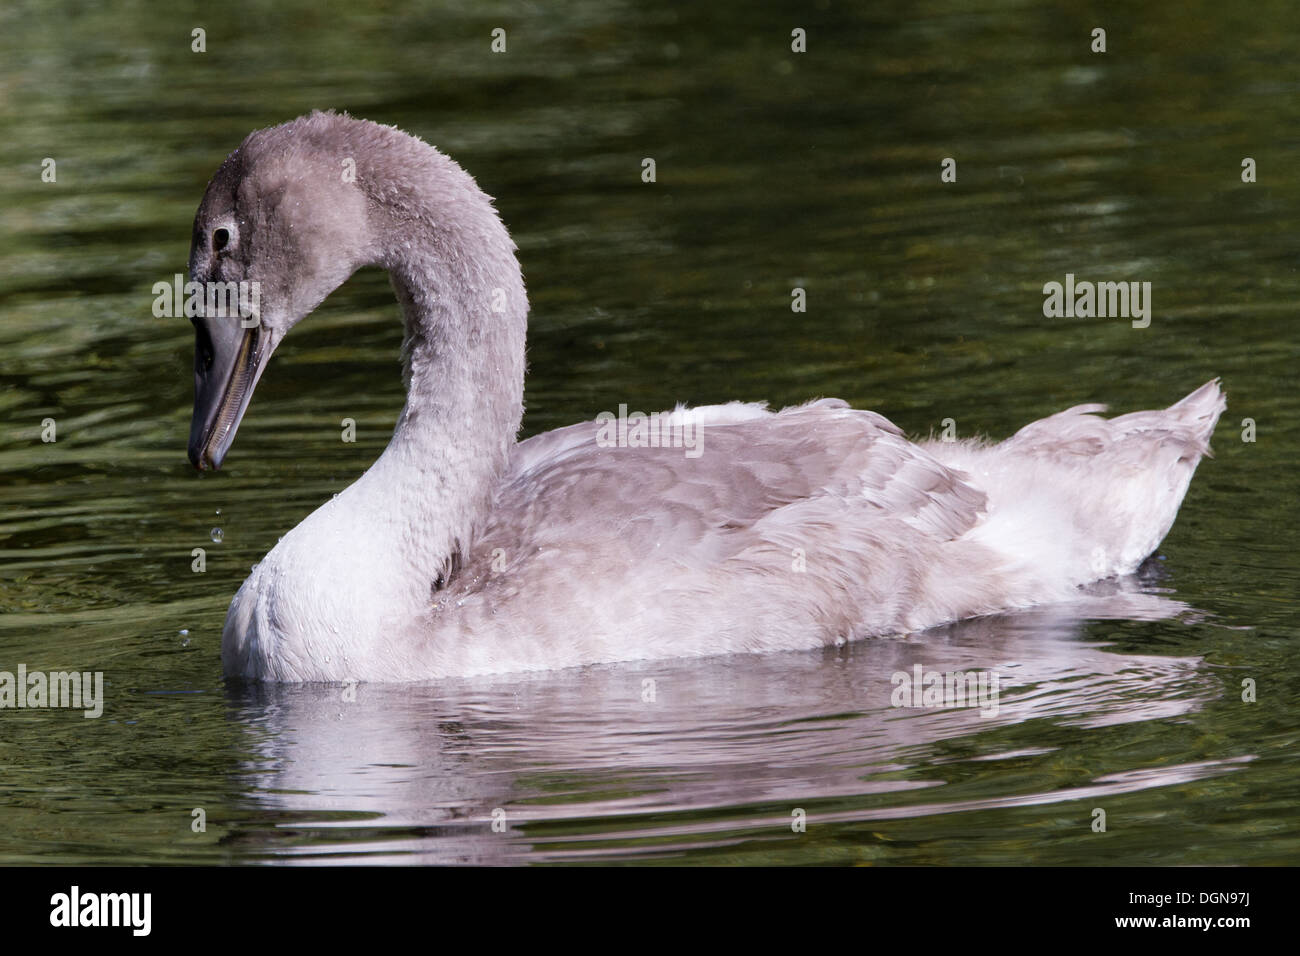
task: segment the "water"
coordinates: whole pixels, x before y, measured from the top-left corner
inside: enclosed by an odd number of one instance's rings
[[[315,2],[111,10],[67,2],[5,5],[0,26],[0,668],[103,670],[107,702],[99,720],[68,711],[0,711],[0,862],[641,862],[1095,864],[1296,862],[1300,850],[1297,633],[1295,307],[1300,249],[1293,129],[1300,128],[1300,73],[1288,38],[1300,15],[1287,3],[1219,3],[1085,12],[1068,3],[882,3],[867,10],[712,4],[694,10],[583,2],[562,10],[483,4],[412,11]],[[835,395],[885,413],[910,432],[1006,435],[1027,421],[1089,399],[1127,410],[1163,405],[1220,374],[1231,404],[1173,531],[1138,583],[1127,616],[1051,608],[818,652],[649,664],[411,687],[226,688],[219,674],[223,612],[240,581],[282,533],[360,474],[383,447],[402,402],[395,303],[381,273],[359,273],[280,347],[222,473],[197,475],[186,464],[192,338],[187,321],[151,317],[152,284],[185,269],[191,219],[208,176],[247,131],[326,105],[404,127],[447,149],[494,195],[520,246],[532,302],[528,434],[618,408]],[[1065,277],[1152,282],[1153,321],[1142,331],[1119,319],[1044,319],[1042,285]],[[891,708],[892,674],[914,667],[997,671],[1004,681],[998,712]],[[1108,54],[1087,50],[1095,25],[1108,28]],[[507,27],[508,53],[489,53],[491,29]],[[792,27],[808,30],[808,53],[788,52]],[[957,159],[958,182],[940,183],[940,159]],[[189,30],[204,26],[208,53],[191,53]],[[1258,161],[1258,183],[1241,183],[1242,158]],[[57,183],[40,181],[42,158],[56,159]],[[790,311],[792,288],[806,289],[807,313]],[[645,157],[657,160],[657,183],[640,181]],[[343,418],[356,420],[356,443],[340,441]],[[1242,702],[1242,680],[1257,682],[1257,702]]]

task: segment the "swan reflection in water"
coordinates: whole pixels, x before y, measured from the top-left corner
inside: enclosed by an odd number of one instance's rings
[[[1099,586],[1076,602],[969,620],[895,639],[869,640],[823,650],[634,663],[421,684],[229,685],[231,714],[247,726],[255,758],[247,768],[247,789],[280,830],[233,833],[231,841],[263,843],[268,857],[315,862],[511,863],[628,854],[627,840],[654,840],[637,852],[670,853],[688,847],[723,846],[761,834],[788,838],[793,808],[806,808],[808,824],[900,818],[1093,798],[1212,776],[1232,769],[1230,761],[1142,768],[993,797],[944,797],[953,764],[1050,754],[1056,728],[1071,728],[1072,739],[1106,725],[1178,718],[1222,694],[1222,684],[1199,658],[1120,653],[1086,637],[1087,620],[1196,620],[1200,614],[1181,601],[1145,591],[1132,578]],[[998,675],[997,707],[898,708],[891,704],[902,674],[913,675],[918,664],[927,672],[985,671]],[[1050,722],[1032,734],[1035,745],[1006,747],[997,731],[1030,720]]]

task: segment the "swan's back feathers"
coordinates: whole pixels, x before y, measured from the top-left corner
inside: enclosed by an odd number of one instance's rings
[[[961,475],[903,437],[899,429],[879,415],[827,400],[772,413],[758,405],[727,405],[692,410],[703,424],[701,455],[690,459],[681,448],[601,447],[595,422],[521,443],[486,527],[457,575],[435,597],[430,621],[414,630],[445,673],[488,673],[510,660],[512,668],[563,666],[605,660],[809,647],[861,635],[887,633],[996,609],[1006,595],[992,557],[981,545],[947,548],[981,521],[987,498]],[[428,643],[445,613],[474,641]]]
[[[511,478],[497,498],[497,513],[517,536],[522,528],[544,545],[549,537],[568,541],[585,527],[593,534],[607,534],[610,529],[645,546],[669,549],[683,561],[696,554],[708,563],[745,547],[744,537],[761,520],[791,504],[821,497],[862,510],[864,515],[901,520],[920,531],[948,540],[968,531],[983,512],[986,496],[906,438],[896,426],[875,413],[851,409],[839,400],[824,400],[771,413],[759,405],[722,405],[674,412],[693,416],[700,427],[698,457],[690,457],[680,448],[602,447],[597,441],[599,424],[593,421],[536,437],[518,445]]]
[[[600,447],[597,423],[585,423],[520,444],[490,520],[460,576],[435,596],[430,619],[417,628],[417,653],[447,674],[555,667],[605,660],[812,647],[834,640],[894,633],[1007,608],[1070,598],[1079,584],[1135,569],[1167,532],[1224,401],[1212,382],[1170,409],[1102,419],[1097,405],[1079,406],[1034,424],[998,446],[980,442],[910,444],[886,418],[827,400],[774,413],[750,404],[694,409],[703,422],[703,454],[692,460],[681,449]],[[435,641],[442,615],[465,640]]]

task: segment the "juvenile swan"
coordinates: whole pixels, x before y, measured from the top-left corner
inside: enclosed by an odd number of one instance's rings
[[[200,469],[220,467],[270,356],[286,333],[362,265],[388,269],[404,316],[407,399],[390,443],[366,474],[291,530],[250,574],[231,604],[222,636],[225,674],[269,681],[407,680],[563,667],[621,660],[807,648],[855,638],[904,632],[983,613],[1069,598],[1088,582],[1133,571],[1167,534],[1225,402],[1214,380],[1167,409],[1101,419],[1102,405],[1080,405],[1029,425],[1002,444],[911,442],[887,419],[830,398],[772,413],[764,405],[735,403],[664,414],[655,433],[635,423],[586,422],[516,442],[522,414],[527,303],[515,247],[486,194],[450,158],[400,130],[336,114],[319,112],[250,135],[216,172],[197,211],[189,266],[192,281],[260,282],[257,322],[210,316],[196,318],[195,403],[188,457]]]

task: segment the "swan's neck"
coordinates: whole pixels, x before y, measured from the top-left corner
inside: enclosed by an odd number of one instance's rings
[[[381,264],[387,267],[404,316],[406,333],[402,352],[407,398],[390,444],[369,471],[353,486],[355,506],[366,514],[376,534],[390,539],[400,584],[416,601],[427,601],[431,586],[447,579],[481,527],[508,461],[521,422],[527,301],[513,244],[487,198],[470,183],[481,203],[462,203],[451,217],[442,205],[439,217],[404,214],[390,230],[391,242]]]
[[[231,606],[222,643],[228,670],[276,679],[325,680],[354,671],[404,673],[415,647],[406,630],[432,604],[431,591],[449,579],[483,525],[506,470],[522,415],[527,302],[514,246],[489,200],[457,165],[424,145],[403,139],[394,147],[404,150],[404,176],[390,181],[358,180],[375,187],[368,197],[371,234],[381,237],[367,253],[366,262],[388,269],[407,327],[402,356],[408,395],[389,446],[361,478],[294,528],[253,572]]]

